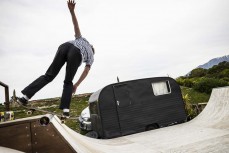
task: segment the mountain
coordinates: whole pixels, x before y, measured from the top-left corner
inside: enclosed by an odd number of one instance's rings
[[[214,66],[215,65],[217,65],[222,62],[225,61],[229,62],[229,55],[225,55],[227,56],[224,56],[212,59],[206,63],[202,65],[200,65],[196,68],[198,68],[208,69]]]
[[[225,61],[229,62],[229,55],[224,55],[226,56],[219,57],[212,59],[206,63],[202,65],[200,65],[197,67],[195,68],[199,68],[208,69],[214,66],[215,65],[217,65],[222,62]],[[191,72],[192,71],[189,72],[185,75],[183,76],[189,76]]]

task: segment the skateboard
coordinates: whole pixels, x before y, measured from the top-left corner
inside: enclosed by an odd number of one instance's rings
[[[65,123],[67,119],[72,120],[78,120],[78,117],[66,117],[59,113],[56,113],[51,111],[45,110],[35,107],[26,106],[17,101],[18,98],[16,98],[16,103],[17,103],[22,107],[28,110],[27,113],[27,115],[32,115],[33,113],[33,112],[37,111],[45,113],[54,115],[58,116],[63,124]]]

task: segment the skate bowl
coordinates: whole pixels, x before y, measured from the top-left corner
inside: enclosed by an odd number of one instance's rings
[[[195,152],[208,153],[229,153],[229,87],[222,87],[213,89],[211,96],[207,105],[201,114],[189,122],[159,129],[139,133],[111,139],[95,139],[84,136],[75,132],[64,124],[62,124],[58,117],[48,114],[44,116],[39,116],[12,121],[0,124],[0,152],[26,152],[37,153],[42,152],[52,153],[61,152],[70,153],[74,152],[81,153],[160,153],[191,153]],[[44,125],[40,124],[40,120],[44,117],[49,118],[50,123]]]

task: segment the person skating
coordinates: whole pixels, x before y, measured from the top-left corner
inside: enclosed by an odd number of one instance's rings
[[[66,63],[66,70],[61,101],[59,108],[63,110],[63,117],[69,117],[70,115],[69,111],[72,94],[76,92],[77,88],[86,77],[88,74],[94,61],[94,48],[86,39],[82,37],[76,16],[74,11],[75,7],[75,3],[74,0],[69,0],[67,3],[71,15],[74,28],[75,36],[75,40],[70,41],[66,42],[59,46],[53,61],[48,69],[44,75],[42,75],[21,91],[23,95],[16,100],[23,105],[28,105],[28,100],[32,98],[36,93],[55,78],[64,64]],[[85,67],[80,77],[77,82],[73,85],[72,81],[76,73],[78,68],[82,63],[82,62],[86,63]]]

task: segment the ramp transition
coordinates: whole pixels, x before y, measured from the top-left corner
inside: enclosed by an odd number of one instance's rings
[[[75,152],[80,153],[137,153],[155,153],[159,152],[166,153],[189,153],[193,152],[210,153],[208,152],[217,153],[229,153],[229,87],[219,88],[213,89],[209,102],[203,112],[192,121],[182,124],[145,132],[107,140],[95,139],[89,138],[77,133],[66,126],[67,125],[62,124],[58,117],[47,114],[51,122],[46,126],[39,125],[40,118],[44,116],[38,116],[30,118],[22,119],[0,124],[0,146],[0,152],[8,148],[15,149],[7,151],[12,153],[16,150],[30,153],[41,152],[54,153],[58,152],[73,153]]]

